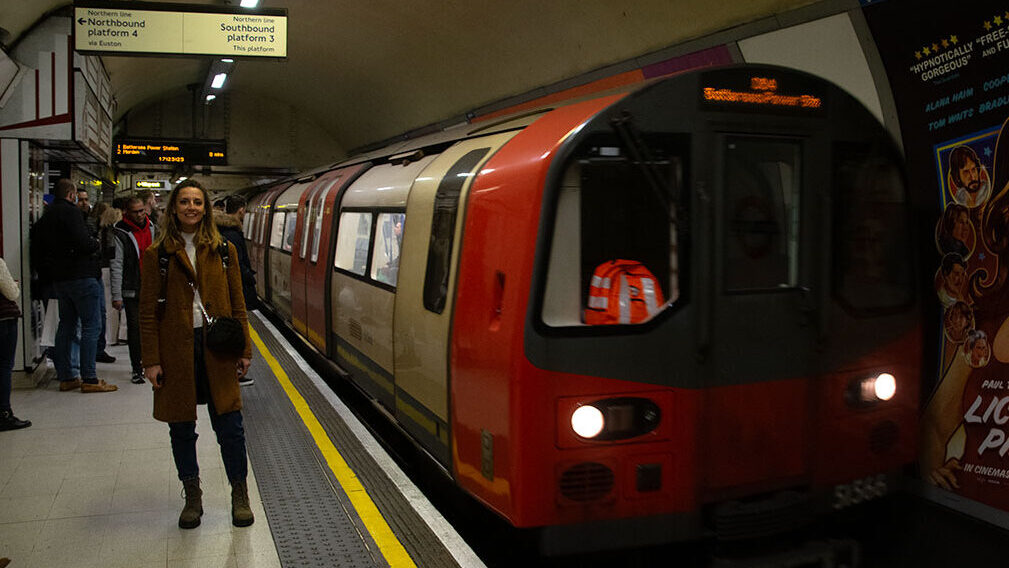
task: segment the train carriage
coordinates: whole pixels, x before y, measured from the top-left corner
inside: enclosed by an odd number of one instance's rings
[[[909,210],[899,155],[882,126],[856,100],[833,85],[801,72],[765,66],[739,66],[684,73],[645,86],[487,125],[468,126],[352,159],[268,204],[274,234],[287,234],[281,211],[301,219],[301,229],[292,228],[295,264],[263,263],[271,273],[267,301],[289,322],[292,311],[276,293],[289,277],[299,319],[321,311],[329,319],[291,324],[386,408],[412,437],[442,464],[457,484],[517,527],[542,527],[547,549],[559,551],[690,539],[709,533],[730,540],[797,528],[816,515],[888,493],[900,469],[914,460],[921,354],[920,314],[908,239]],[[302,263],[317,239],[325,270]]]

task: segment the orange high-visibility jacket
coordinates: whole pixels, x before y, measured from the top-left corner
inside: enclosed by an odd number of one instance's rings
[[[664,303],[661,287],[653,274],[641,263],[629,260],[618,259],[602,263],[596,268],[592,277],[587,307],[585,311],[585,322],[590,325],[631,324],[647,321],[659,311]]]

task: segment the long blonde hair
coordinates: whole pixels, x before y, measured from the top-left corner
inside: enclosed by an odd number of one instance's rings
[[[185,180],[177,185],[170,194],[163,218],[163,224],[159,229],[153,245],[160,246],[167,242],[171,243],[180,249],[185,246],[176,212],[176,206],[180,190],[189,187],[201,190],[204,207],[204,215],[195,235],[194,242],[197,247],[204,246],[209,246],[215,249],[221,245],[224,241],[217,228],[213,218],[213,211],[206,188],[194,180]]]

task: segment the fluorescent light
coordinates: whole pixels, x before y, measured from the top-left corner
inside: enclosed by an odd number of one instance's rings
[[[220,89],[224,84],[227,77],[227,73],[219,73],[215,75],[215,76],[212,82],[211,87],[215,89]]]
[[[233,63],[234,61],[234,59],[229,58],[228,58],[221,59],[222,62],[227,63]]]
[[[241,0],[240,6],[244,8],[254,8],[258,6],[259,0]]]
[[[216,99],[216,95],[210,94],[208,95],[207,95],[205,100],[207,102],[214,101],[212,100]]]

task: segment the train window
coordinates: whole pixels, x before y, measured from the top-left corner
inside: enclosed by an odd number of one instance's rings
[[[287,213],[283,236],[283,250],[288,252],[292,251],[295,236],[297,219],[297,211],[292,211]]]
[[[399,264],[403,229],[405,222],[405,213],[380,213],[377,220],[375,242],[372,256],[371,269],[371,278],[379,282],[393,286],[397,284],[398,268]]]
[[[839,144],[834,148],[833,201],[835,205],[834,232],[834,294],[845,309],[857,315],[870,315],[889,312],[910,306],[913,300],[914,282],[910,249],[910,216],[905,187],[897,160],[869,147],[852,144]]]
[[[356,212],[346,211],[341,214],[338,228],[337,245],[334,266],[361,276],[365,275],[366,271],[372,220],[372,212]]]
[[[315,263],[318,261],[323,220],[326,202],[328,195],[340,177],[338,177],[328,183],[318,199],[318,204],[315,211],[315,222],[312,243],[311,262]]]
[[[599,134],[585,141],[568,163],[559,187],[541,314],[542,322],[554,328],[586,325],[644,323],[680,299],[679,281],[684,262],[678,251],[683,245],[679,219],[685,213],[683,200],[679,198],[687,173],[689,136],[677,134],[647,134],[634,141],[633,153],[642,159],[631,158],[632,151],[617,136]],[[644,266],[652,275],[643,289],[648,308],[643,316],[614,319],[587,317],[590,306],[596,311],[609,309],[610,303],[592,292],[593,275],[599,267],[613,260],[628,260]]]
[[[270,239],[270,246],[273,248],[280,249],[283,242],[283,235],[286,213],[279,211],[273,215],[273,224]]]
[[[465,182],[472,176],[473,172],[490,148],[483,148],[470,151],[459,159],[449,170],[440,182],[436,192],[425,276],[423,298],[425,309],[440,314],[444,309],[448,292],[449,280],[456,222],[460,195]]]
[[[306,213],[304,217],[302,232],[302,237],[299,257],[303,259],[307,256],[309,239],[308,237],[309,233],[308,232],[311,226],[311,222],[314,217],[314,209],[316,205],[314,201],[314,192],[310,192],[306,199]]]
[[[730,136],[725,138],[724,188],[723,259],[725,289],[734,292],[797,287],[799,272],[799,252],[800,186],[802,173],[800,169],[801,148],[800,141],[759,137]]]

